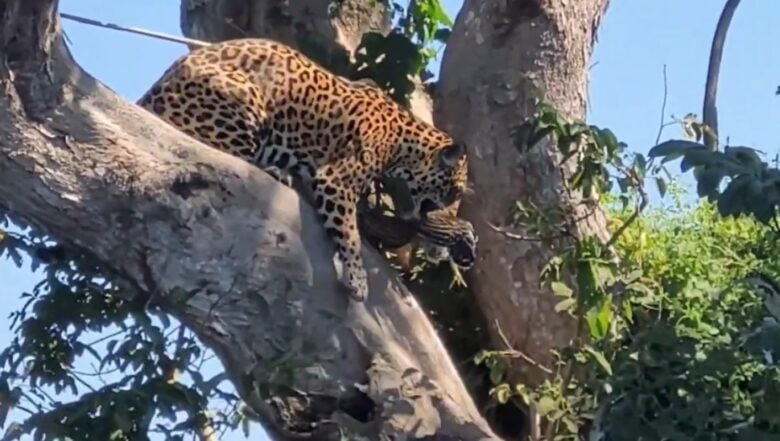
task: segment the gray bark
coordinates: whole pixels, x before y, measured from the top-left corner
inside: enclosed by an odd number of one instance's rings
[[[382,1],[346,0],[335,2],[328,0],[291,1],[287,0],[181,0],[181,26],[183,33],[189,37],[213,42],[231,39],[258,36],[266,36],[296,47],[312,43],[316,44],[332,52],[351,52],[357,47],[363,34],[370,31],[387,32],[390,28],[389,15]]]
[[[0,206],[64,243],[94,257],[195,332],[219,356],[238,393],[261,418],[267,431],[274,439],[338,439],[339,429],[349,439],[443,439],[484,440],[497,439],[481,418],[432,326],[403,285],[378,254],[366,246],[363,256],[369,268],[370,294],[366,303],[351,303],[337,280],[333,249],[312,209],[291,190],[248,163],[194,141],[133,104],[125,102],[76,65],[61,38],[55,0],[5,0],[0,5]],[[275,362],[296,366],[292,383],[270,383]]]
[[[549,143],[542,143],[534,149],[522,152],[513,143],[513,130],[536,111],[539,98],[544,98],[567,117],[585,119],[588,69],[596,31],[609,0],[464,0],[443,57],[441,77],[435,97],[435,120],[438,126],[467,144],[474,195],[463,199],[461,214],[473,223],[480,238],[477,264],[466,276],[480,309],[486,317],[494,346],[506,350],[502,330],[512,346],[545,366],[553,360],[549,349],[567,345],[574,336],[575,321],[553,310],[557,300],[547,288],[540,286],[540,270],[567,240],[529,241],[510,239],[494,230],[491,225],[506,228],[505,220],[515,202],[533,203],[547,213],[563,212],[561,221],[575,225],[574,235],[595,234],[603,239],[607,237],[605,216],[597,207],[587,207],[564,189],[562,176],[571,172],[570,165],[559,171],[560,158]],[[534,384],[544,379],[544,372],[517,358],[513,363],[512,380]]]

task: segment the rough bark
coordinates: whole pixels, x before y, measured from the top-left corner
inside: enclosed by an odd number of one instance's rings
[[[551,362],[550,348],[568,345],[574,333],[574,321],[554,311],[555,298],[547,288],[540,285],[540,271],[557,249],[565,243],[560,240],[542,241],[508,239],[489,225],[505,228],[506,219],[516,201],[529,202],[551,213],[563,209],[565,221],[576,224],[575,235],[594,234],[606,237],[605,218],[601,211],[583,206],[565,191],[553,146],[545,142],[530,150],[521,152],[513,143],[513,130],[536,110],[539,98],[543,98],[568,117],[584,118],[586,108],[588,67],[596,31],[609,0],[464,0],[443,57],[441,77],[435,97],[435,122],[467,145],[474,196],[465,198],[460,208],[463,217],[473,222],[480,239],[477,264],[467,275],[467,279],[488,322],[493,343],[499,349],[507,349],[501,330],[511,345],[543,365]],[[513,362],[513,379],[533,384],[541,380],[545,374],[519,358]]]
[[[181,0],[181,26],[183,33],[189,37],[213,42],[231,39],[258,36],[268,36],[296,47],[312,43],[325,48],[330,52],[351,52],[358,46],[363,33],[371,31],[386,32],[390,26],[388,12],[381,1],[346,0],[338,2],[327,0],[289,1],[285,0]]]
[[[5,0],[0,7],[0,206],[69,246],[86,252],[194,331],[218,355],[241,397],[256,411],[274,439],[338,439],[339,428],[348,439],[497,439],[477,412],[442,344],[420,308],[380,257],[369,248],[363,253],[369,269],[370,293],[366,303],[351,303],[337,280],[332,247],[311,208],[292,191],[252,165],[192,140],[138,107],[122,100],[76,65],[61,38],[55,0]],[[284,360],[299,366],[291,383],[267,384],[274,363]]]

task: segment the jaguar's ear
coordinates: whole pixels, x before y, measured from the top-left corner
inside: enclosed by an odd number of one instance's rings
[[[441,166],[448,168],[453,167],[466,153],[465,145],[461,143],[455,143],[441,149],[439,153],[439,162]]]

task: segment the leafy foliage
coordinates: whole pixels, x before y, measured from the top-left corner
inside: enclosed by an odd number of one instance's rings
[[[578,320],[578,333],[571,346],[555,354],[558,361],[554,366],[537,366],[549,373],[547,381],[535,387],[507,383],[504,375],[507,358],[521,356],[513,351],[482,351],[473,361],[489,368],[496,402],[518,401],[530,407],[543,419],[544,439],[645,440],[687,439],[751,440],[780,438],[780,423],[774,404],[779,399],[780,381],[777,358],[780,325],[779,291],[780,269],[774,258],[780,250],[779,235],[759,212],[745,210],[739,213],[756,216],[722,217],[724,193],[716,194],[707,174],[721,173],[725,179],[771,179],[751,151],[740,147],[718,156],[693,141],[670,141],[651,149],[648,159],[638,153],[627,159],[624,146],[607,130],[562,119],[550,106],[542,105],[538,114],[517,129],[516,145],[522,149],[534,148],[542,139],[551,139],[564,159],[578,158],[568,181],[570,190],[604,201],[610,209],[612,237],[605,244],[593,237],[575,238],[568,225],[552,225],[549,215],[541,222],[546,230],[536,227],[534,210],[515,210],[511,219],[544,240],[551,234],[565,235],[573,240],[544,268],[544,277],[554,295],[560,298],[555,309]],[[679,201],[642,215],[646,179],[655,180],[663,194],[672,186],[658,175],[666,161],[682,156],[684,170],[699,167],[698,193],[711,199],[692,208]],[[685,120],[683,128],[700,137],[704,129]],[[663,156],[667,160],[656,166],[654,159]],[[626,210],[633,199],[634,210]]]
[[[417,77],[424,82],[433,75],[425,69],[437,54],[436,44],[444,45],[449,35],[452,22],[446,13],[440,0],[411,0],[406,8],[395,2],[386,1],[393,14],[393,20],[397,23],[394,29],[386,35],[374,32],[364,34],[357,50],[356,59],[350,76],[358,78],[366,77],[370,78],[389,93],[393,98],[402,103],[406,103],[409,95],[414,90],[415,84],[412,78]]]
[[[673,216],[657,213],[652,217],[640,220],[625,233],[619,243],[623,266],[642,273],[637,282],[644,286],[623,299],[623,312],[615,324],[616,337],[609,350],[615,375],[603,379],[613,391],[603,395],[602,430],[613,439],[632,439],[640,434],[652,439],[701,439],[717,432],[717,439],[768,439],[779,435],[776,417],[764,411],[764,400],[777,400],[778,368],[774,354],[777,347],[777,318],[769,307],[777,295],[771,281],[779,278],[778,267],[769,256],[779,251],[774,233],[750,219],[724,219],[719,217],[711,205],[706,203]]]
[[[0,242],[0,253],[22,268],[28,255],[32,270],[42,270],[42,279],[31,292],[21,294],[26,301],[21,310],[10,313],[15,338],[0,354],[0,425],[4,425],[8,412],[13,408],[28,414],[26,419],[10,423],[2,440],[16,439],[24,434],[32,434],[36,440],[69,439],[140,440],[157,431],[164,439],[179,440],[188,433],[196,433],[206,427],[214,431],[234,427],[244,419],[237,396],[224,390],[224,375],[203,378],[202,365],[208,355],[196,339],[180,325],[174,325],[167,315],[149,305],[129,287],[123,286],[120,278],[104,272],[83,255],[77,255],[30,230],[25,235],[8,231],[9,223],[5,219]],[[224,406],[219,409],[209,409],[220,403]]]
[[[699,142],[681,139],[667,141],[652,148],[648,156],[662,158],[664,162],[680,159],[680,168],[682,172],[692,171],[697,183],[697,194],[717,203],[718,212],[723,216],[731,216],[752,215],[764,223],[776,222],[777,209],[780,204],[780,170],[776,167],[771,167],[763,161],[755,149],[742,146],[725,146],[722,151],[711,149]],[[727,180],[725,189],[721,184]]]

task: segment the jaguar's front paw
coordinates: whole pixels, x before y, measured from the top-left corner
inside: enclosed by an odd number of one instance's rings
[[[342,283],[347,289],[349,296],[354,300],[360,302],[365,301],[368,295],[368,280],[366,271],[362,268],[349,268],[343,272]]]

